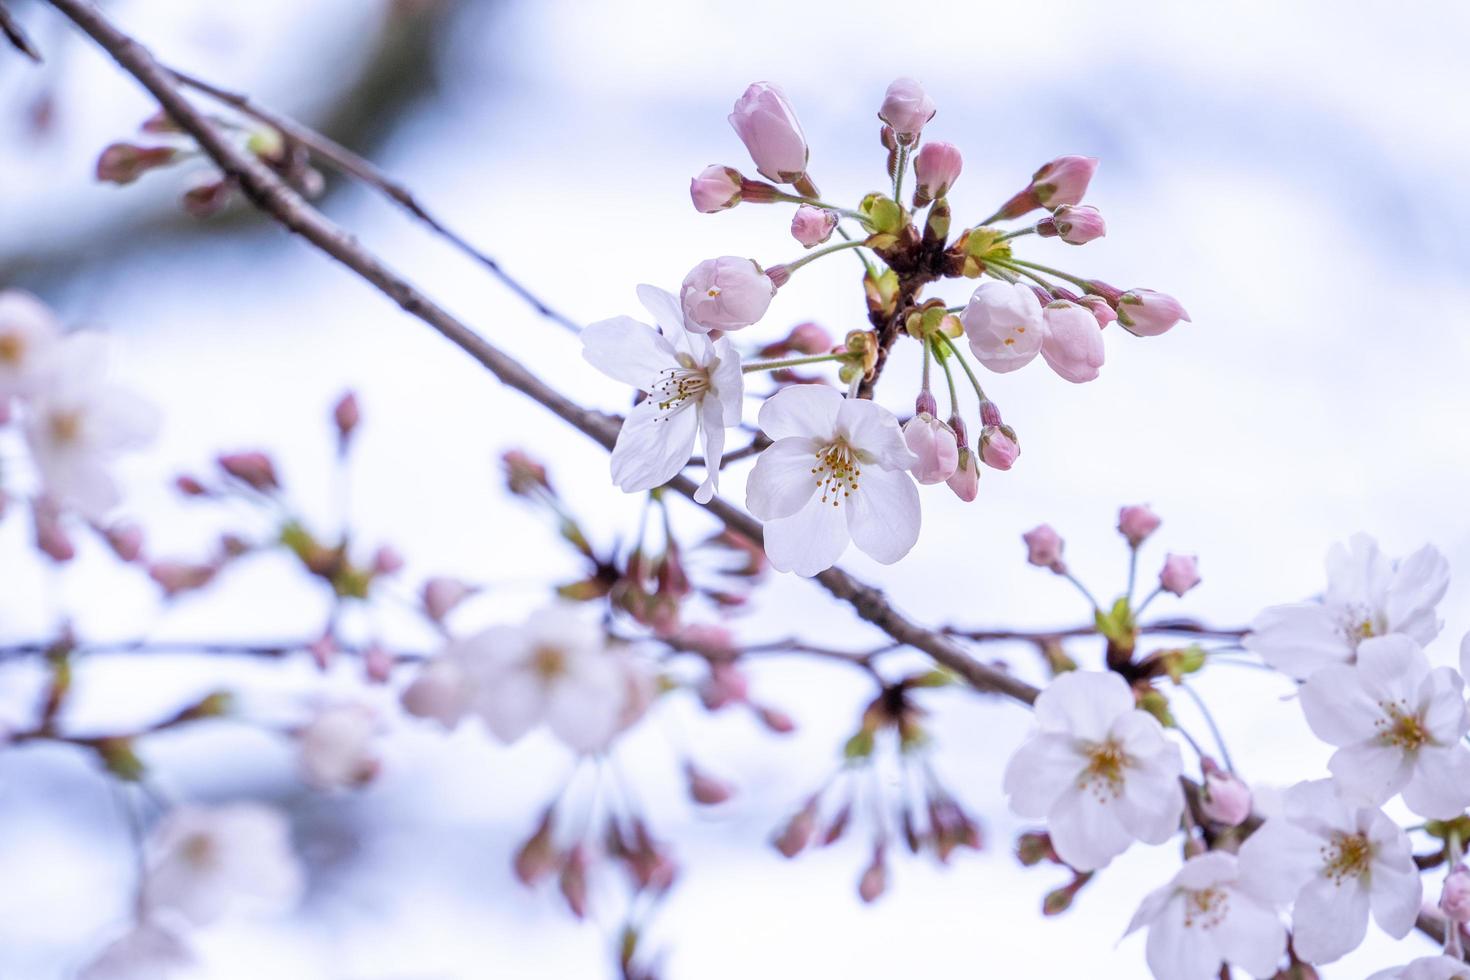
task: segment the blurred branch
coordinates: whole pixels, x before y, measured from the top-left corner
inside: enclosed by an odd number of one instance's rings
[[[33,44],[24,30],[4,2],[0,0],[0,31],[14,48],[37,63],[42,63],[43,59],[39,51]]]
[[[275,659],[309,651],[316,641],[253,642],[201,641],[178,640],[170,641],[137,639],[133,640],[93,642],[77,641],[74,652],[79,655],[103,654],[182,655],[208,655],[254,657]],[[47,655],[54,649],[54,642],[26,641],[0,645],[0,662]],[[364,658],[369,654],[369,647],[333,646],[331,655]],[[396,651],[391,654],[394,663],[416,662],[427,658],[426,654],[414,651]]]
[[[135,40],[120,31],[87,0],[47,0],[87,34],[142,85],[258,208],[360,276],[404,309],[465,351],[504,383],[530,397],[610,451],[617,439],[618,425],[599,413],[574,403],[429,299],[307,202],[258,160],[238,149],[185,97],[175,77]],[[850,604],[857,614],[899,642],[925,652],[979,690],[1003,694],[1027,705],[1035,700],[1039,689],[1001,670],[976,660],[952,638],[917,624],[892,607],[880,590],[833,566],[815,579],[834,596]],[[703,506],[732,530],[754,541],[762,541],[761,524],[742,510],[717,497]],[[670,482],[670,488],[692,500],[698,485],[682,475]]]
[[[945,634],[976,642],[999,641],[1016,641],[1041,642],[1079,637],[1101,635],[1095,625],[1086,625],[1058,630],[982,630],[948,626],[941,629]],[[1208,639],[1240,639],[1250,631],[1244,628],[1225,628],[1213,627],[1195,620],[1181,618],[1157,621],[1140,625],[1138,631],[1140,635],[1190,635]]]

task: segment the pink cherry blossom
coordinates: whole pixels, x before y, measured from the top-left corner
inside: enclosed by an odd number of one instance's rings
[[[1133,289],[1123,294],[1116,304],[1118,322],[1126,329],[1138,336],[1154,336],[1165,333],[1181,321],[1189,322],[1190,318],[1178,300],[1166,294],[1146,289]]]
[[[794,238],[806,248],[811,248],[828,240],[837,226],[838,218],[835,212],[829,210],[808,205],[802,205],[797,208],[791,223],[791,232]]]
[[[1021,450],[1013,430],[1008,426],[995,426],[987,425],[982,430],[980,438],[980,457],[986,465],[999,470],[1009,470],[1018,458]]]
[[[1022,535],[1027,548],[1027,561],[1036,566],[1049,568],[1060,574],[1066,569],[1062,559],[1064,543],[1060,535],[1048,524],[1042,524]]]
[[[902,77],[890,84],[878,114],[880,119],[891,127],[901,143],[910,143],[917,139],[925,125],[932,119],[936,111],[935,105],[919,83],[912,78]]]
[[[998,373],[1007,373],[1018,369],[1031,361],[1042,348],[1045,332],[1042,308],[1034,293],[1027,286],[988,279],[978,286],[960,317],[972,351],[985,367]]]
[[[921,147],[914,159],[914,168],[917,185],[915,204],[920,206],[931,200],[945,197],[961,173],[963,162],[960,150],[952,144],[945,142],[930,142]]]
[[[1161,519],[1146,505],[1130,505],[1120,509],[1117,528],[1129,543],[1131,547],[1137,548],[1140,544],[1155,532],[1161,524]]]
[[[1064,242],[1075,245],[1082,245],[1104,236],[1106,232],[1106,224],[1100,212],[1094,207],[1086,205],[1064,205],[1057,208],[1051,217],[1043,220],[1036,227],[1043,237],[1058,236]]]
[[[1177,596],[1182,596],[1199,584],[1200,580],[1196,556],[1173,554],[1167,555],[1159,577],[1160,588]]]
[[[710,165],[690,181],[690,195],[695,208],[702,213],[714,213],[731,208],[740,203],[742,178],[738,170],[720,165]]]
[[[1064,156],[1053,160],[1039,168],[1032,178],[1031,189],[1042,206],[1053,208],[1080,203],[1098,166],[1098,159],[1084,156]]]
[[[1074,383],[1085,383],[1096,379],[1105,357],[1104,344],[1098,322],[1089,310],[1075,303],[1063,300],[1048,304],[1044,311],[1045,335],[1040,349],[1043,359],[1061,378]]]
[[[760,173],[772,181],[788,183],[798,180],[805,174],[808,158],[808,148],[800,124],[783,91],[773,83],[759,82],[749,86],[735,105],[729,121],[747,148]]]
[[[960,500],[970,502],[977,498],[980,475],[976,454],[967,447],[960,447],[956,470],[945,482]]]
[[[765,314],[777,287],[753,260],[732,256],[725,256],[702,261],[686,276],[681,286],[680,299],[687,329],[702,333],[713,330],[736,331],[757,322]]]
[[[944,482],[954,475],[959,463],[959,449],[954,431],[948,424],[923,411],[910,419],[903,427],[904,441],[918,459],[911,470],[914,479],[922,484],[931,485]]]

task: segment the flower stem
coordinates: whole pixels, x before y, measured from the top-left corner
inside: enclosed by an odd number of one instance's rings
[[[864,217],[860,212],[832,205],[815,198],[780,193],[776,193],[775,200],[790,203],[804,204],[833,212],[842,216],[862,221]]]
[[[1143,601],[1134,612],[1135,619],[1139,616],[1163,590],[1161,586],[1154,589]]]
[[[922,366],[921,385],[921,392],[928,394],[931,390],[931,362],[933,355],[930,345],[926,343],[923,345],[924,349]]]
[[[951,412],[951,416],[957,416],[959,411],[957,391],[952,368],[946,358],[939,358],[937,349],[938,341],[932,341],[936,348],[935,356],[944,371],[948,389]]]
[[[1005,233],[998,238],[997,241],[1005,241],[1027,235],[1036,233],[1036,228],[1032,226]]]
[[[805,265],[823,256],[846,249],[862,247],[865,242],[853,240],[846,240],[809,253],[796,260],[784,265],[788,273],[793,272]]]
[[[1202,715],[1214,741],[1219,749],[1225,767],[1231,774],[1235,774],[1235,768],[1222,734],[1206,702],[1190,684],[1181,682],[1178,686],[1192,699]]]
[[[1013,265],[1026,267],[1064,279],[1078,286],[1086,291],[1091,292],[1088,281],[1057,269],[1028,261],[1014,258],[1009,260]]]
[[[946,345],[955,359],[961,366],[968,377],[982,405],[989,400],[979,382],[977,377],[959,349],[947,335],[939,334],[938,336]]]
[[[1049,292],[1055,292],[1056,285],[1037,273],[1000,260],[988,259],[987,266],[1005,269],[1013,273],[1018,273],[1035,281]],[[1015,282],[1014,275],[1009,280]]]
[[[870,278],[876,281],[879,274],[874,266],[863,252],[859,251],[854,253],[863,265]],[[835,230],[845,241],[853,241],[853,239],[847,230],[839,224]]]
[[[893,178],[894,189],[893,196],[894,201],[901,203],[902,186],[905,173],[907,169],[909,149],[907,144],[899,142]]]
[[[824,354],[749,363],[742,365],[742,373],[749,373],[778,370],[792,367],[841,359],[845,354]]]

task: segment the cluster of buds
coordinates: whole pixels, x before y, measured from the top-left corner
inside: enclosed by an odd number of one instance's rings
[[[198,158],[198,154],[170,115],[161,110],[140,125],[140,132],[151,138],[148,146],[122,140],[108,145],[98,157],[95,168],[96,179],[102,182],[124,185],[131,184],[148,172],[173,167]],[[319,196],[325,188],[324,176],[312,165],[308,149],[274,128],[258,123],[248,125],[221,119],[219,124],[240,146],[305,196],[311,198]],[[229,176],[211,168],[198,175],[180,199],[184,210],[195,217],[206,218],[219,213],[236,197],[237,183]]]

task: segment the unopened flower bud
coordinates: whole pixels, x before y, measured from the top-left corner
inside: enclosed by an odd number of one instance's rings
[[[422,589],[421,598],[424,612],[433,622],[442,624],[447,615],[464,600],[476,592],[476,588],[460,580],[448,577],[435,577],[426,581]]]
[[[542,880],[554,870],[558,861],[554,840],[554,809],[548,808],[544,813],[536,829],[517,851],[513,860],[514,874],[524,885],[531,886]]]
[[[176,561],[160,561],[150,564],[148,571],[149,575],[163,590],[166,596],[171,598],[188,591],[196,590],[208,584],[213,578],[217,571],[214,566]]]
[[[339,443],[339,448],[345,449],[353,433],[360,423],[360,409],[355,394],[351,390],[341,396],[333,408],[333,421],[338,433]]]
[[[1020,447],[1013,430],[1008,426],[985,426],[982,430],[980,441],[980,457],[987,466],[1001,470],[1009,470],[1020,455]]]
[[[1202,764],[1204,772],[1204,792],[1200,801],[1201,811],[1208,820],[1227,827],[1238,826],[1250,816],[1252,808],[1252,794],[1248,786],[1232,773],[1221,769],[1212,759],[1205,758]]]
[[[195,218],[204,219],[211,217],[223,210],[231,200],[235,185],[233,180],[225,177],[216,177],[200,179],[182,195],[181,202],[185,211]]]
[[[400,553],[390,545],[383,545],[378,548],[374,554],[372,565],[372,570],[375,575],[391,575],[401,570],[405,563]]]
[[[734,106],[729,121],[746,147],[761,174],[771,180],[780,183],[792,183],[804,177],[808,159],[808,148],[798,120],[783,91],[773,83],[759,82],[749,86]]]
[[[719,165],[710,165],[692,179],[690,185],[690,195],[696,210],[702,213],[714,213],[731,208],[740,203],[742,176],[736,169]]]
[[[1084,156],[1064,156],[1044,164],[1032,177],[1031,188],[1041,205],[1051,208],[1078,204],[1084,196],[1098,165],[1098,159]]]
[[[1059,575],[1067,570],[1062,558],[1064,544],[1063,539],[1050,525],[1042,524],[1022,535],[1027,548],[1027,561],[1036,566],[1049,568]]]
[[[912,78],[903,77],[892,82],[886,90],[884,100],[878,114],[879,118],[891,128],[899,142],[905,144],[914,142],[919,136],[923,128],[935,115],[936,107],[920,84]]]
[[[972,502],[978,494],[978,487],[980,472],[976,455],[967,446],[961,446],[959,450],[956,470],[945,482],[958,498],[965,502]]]
[[[1059,862],[1047,833],[1040,831],[1022,833],[1017,840],[1015,853],[1019,862],[1024,866],[1034,866],[1044,861]]]
[[[154,147],[143,147],[126,143],[115,143],[105,148],[99,157],[96,166],[96,178],[100,181],[124,185],[132,183],[149,170],[170,165],[177,159],[178,152],[175,148],[166,146]]]
[[[757,716],[767,729],[777,734],[789,734],[796,730],[796,724],[793,718],[786,712],[768,705],[755,705]]]
[[[803,204],[798,207],[792,219],[791,232],[794,238],[806,248],[812,248],[828,240],[837,226],[838,218],[834,211]]]
[[[952,144],[945,142],[931,142],[924,145],[915,156],[914,168],[917,185],[914,197],[914,206],[920,207],[935,199],[945,197],[961,173],[963,162],[960,150]]]
[[[1161,588],[1177,596],[1182,596],[1200,583],[1201,579],[1198,570],[1196,556],[1167,554],[1159,579]]]
[[[181,493],[187,496],[201,497],[210,495],[210,491],[196,478],[186,473],[175,478],[175,488]]]
[[[1130,505],[1120,509],[1117,528],[1133,548],[1137,548],[1141,543],[1156,531],[1161,524],[1161,519],[1146,505]]]
[[[1439,903],[1439,907],[1451,922],[1461,924],[1470,922],[1470,869],[1463,864],[1458,864],[1445,878]]]
[[[681,288],[681,306],[692,328],[704,333],[711,330],[732,331],[741,329],[756,322],[765,314],[776,291],[776,284],[750,259],[733,256],[725,256],[700,262],[685,278]]]
[[[503,454],[502,461],[509,491],[516,496],[533,496],[537,490],[552,491],[545,466],[521,450],[509,450]]]
[[[929,485],[945,482],[955,473],[959,463],[959,449],[953,430],[928,412],[919,412],[902,427],[905,443],[918,459],[911,469],[911,474],[919,483]]]
[[[887,874],[883,848],[880,846],[875,848],[871,862],[861,876],[858,890],[860,898],[866,903],[871,903],[877,900],[886,890],[887,882]]]
[[[60,512],[56,505],[46,498],[37,497],[31,500],[35,547],[55,562],[62,563],[72,560],[75,556],[75,545],[63,525]]]
[[[1100,213],[1095,207],[1083,205],[1064,205],[1056,209],[1052,215],[1037,223],[1036,230],[1043,237],[1060,237],[1062,241],[1076,245],[1081,245],[1104,236],[1106,232],[1106,224]]]
[[[734,795],[734,789],[728,782],[719,779],[699,769],[692,763],[686,763],[685,772],[689,795],[693,801],[702,805],[717,805],[727,801]]]
[[[320,790],[335,790],[359,787],[374,779],[382,766],[371,745],[377,726],[372,712],[363,705],[347,704],[322,710],[298,735],[299,763],[305,782]]]
[[[798,813],[793,816],[773,842],[778,851],[787,858],[793,858],[810,843],[816,830],[817,798],[812,798]]]
[[[1116,303],[1116,310],[1119,323],[1126,329],[1138,336],[1155,336],[1166,332],[1182,321],[1189,322],[1190,318],[1178,300],[1166,294],[1146,289],[1134,289],[1120,295]]]
[[[440,656],[424,664],[415,678],[402,692],[400,700],[405,710],[413,716],[436,721],[447,729],[453,729],[467,710],[469,699],[469,682],[459,664],[453,659]]]
[[[258,492],[269,493],[279,488],[279,484],[272,461],[264,452],[253,451],[225,454],[217,457],[216,463],[225,473],[246,484]]]
[[[104,530],[104,537],[109,547],[121,561],[130,563],[136,561],[141,557],[144,540],[142,528],[134,524],[118,524]]]
[[[1040,347],[1043,358],[1061,378],[1074,383],[1084,383],[1096,379],[1105,358],[1105,349],[1098,321],[1087,308],[1067,301],[1057,301],[1047,305],[1043,311],[1047,331]]]
[[[1078,298],[1077,302],[1091,311],[1097,321],[1100,328],[1104,328],[1109,324],[1117,320],[1118,316],[1115,310],[1102,296],[1089,295]]]

